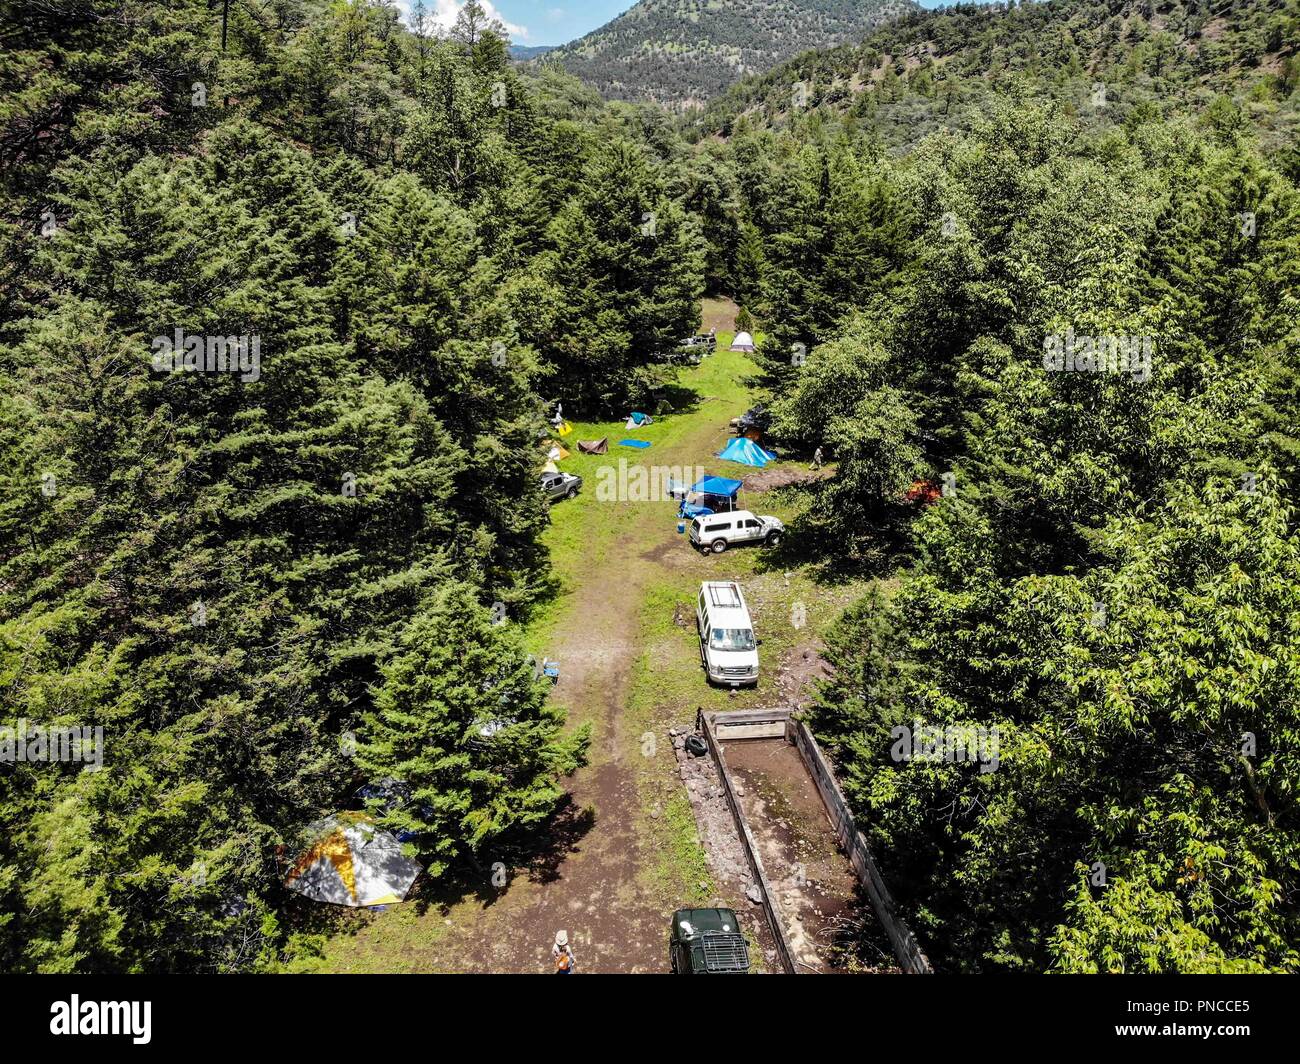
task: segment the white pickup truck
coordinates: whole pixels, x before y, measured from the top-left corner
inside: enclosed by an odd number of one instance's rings
[[[769,546],[774,546],[779,543],[785,531],[785,526],[779,519],[769,516],[758,516],[746,510],[739,510],[695,517],[690,525],[690,541],[695,547],[721,553],[730,546],[748,543],[762,543]]]

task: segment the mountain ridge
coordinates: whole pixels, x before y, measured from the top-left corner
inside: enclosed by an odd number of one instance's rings
[[[598,89],[606,98],[657,103],[682,108],[701,105],[747,74],[763,72],[811,48],[823,48],[858,40],[873,28],[896,16],[922,9],[912,0],[641,0],[630,9],[594,31],[547,54],[546,62],[555,62]]]

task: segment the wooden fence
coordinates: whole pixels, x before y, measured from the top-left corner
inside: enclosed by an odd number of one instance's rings
[[[815,783],[832,822],[837,838],[866,889],[874,910],[892,945],[898,962],[906,972],[913,974],[933,974],[932,966],[906,923],[898,913],[890,892],[879,872],[864,835],[858,829],[836,779],[814,737],[803,722],[790,719],[790,735]]]
[[[787,709],[697,713],[697,727],[705,739],[719,771],[725,797],[732,812],[755,881],[762,894],[762,904],[784,972],[799,973],[785,929],[779,905],[766,876],[757,846],[745,819],[720,745],[720,739],[743,739],[781,737],[795,745],[825,807],[839,843],[866,890],[877,917],[886,932],[901,968],[911,974],[930,974],[934,971],[919,943],[899,913],[871,853],[864,835],[859,831],[834,774],[810,730]]]

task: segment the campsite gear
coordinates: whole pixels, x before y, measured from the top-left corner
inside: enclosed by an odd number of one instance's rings
[[[680,534],[684,534],[686,527],[686,523],[680,519],[677,523],[677,532]]]
[[[607,438],[603,438],[597,441],[578,441],[578,448],[581,453],[590,454],[606,454],[608,451],[608,445]]]
[[[771,414],[762,404],[758,404],[731,422],[737,436],[747,436],[755,429],[761,435],[770,429],[771,419]]]
[[[930,505],[936,503],[941,496],[941,490],[939,486],[928,480],[916,480],[905,494],[907,501],[924,505]]]
[[[548,469],[544,471],[541,480],[541,487],[544,493],[552,500],[557,500],[563,498],[571,499],[576,497],[583,484],[583,479],[579,476],[567,473],[563,473],[554,468],[554,462],[548,462]]]
[[[561,446],[550,441],[547,442],[551,444],[548,453],[548,458],[554,461],[562,460],[571,457],[571,452]]]
[[[733,352],[755,352],[755,345],[752,335],[748,332],[742,332],[736,335],[729,350]]]
[[[403,808],[411,802],[411,790],[409,784],[404,781],[390,777],[385,777],[376,782],[364,784],[355,791],[354,796],[370,814],[387,814]],[[399,843],[413,842],[419,838],[419,832],[411,829],[393,830],[394,836]],[[418,807],[421,817],[427,821],[433,819],[433,810],[427,805],[421,803]]]
[[[640,449],[650,448],[651,444],[650,442],[628,438],[619,441],[619,445]]]
[[[545,476],[547,474],[558,475],[559,471],[554,460],[548,460],[542,468],[542,472]]]
[[[706,974],[747,973],[751,965],[745,936],[740,932],[735,912],[730,909],[683,909],[675,912],[672,919],[669,953],[670,969],[675,974]]]
[[[744,437],[735,437],[719,455],[721,459],[758,468],[763,468],[771,461],[776,460],[776,455],[766,450],[753,441]]]
[[[542,671],[543,675],[550,679],[553,685],[558,684],[560,673],[559,662],[544,658],[542,664]]]
[[[558,434],[562,437],[569,435],[573,430],[572,425],[566,421],[561,423],[557,428]]]
[[[712,476],[706,476],[690,488],[680,504],[678,516],[689,520],[699,516],[723,512],[729,512],[736,509],[736,497],[742,486],[742,481]]]
[[[685,749],[692,757],[701,757],[706,755],[708,751],[707,743],[700,735],[691,735],[686,737],[684,744]]]
[[[633,411],[629,416],[629,423],[628,427],[634,427],[653,424],[653,419],[650,415],[640,412]]]
[[[307,845],[285,880],[285,886],[315,901],[352,907],[365,907],[402,902],[422,868],[403,854],[401,845],[393,835],[376,827],[372,818],[363,813],[340,813],[312,823],[305,832]]]

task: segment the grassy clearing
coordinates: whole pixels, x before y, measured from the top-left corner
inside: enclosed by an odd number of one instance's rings
[[[551,508],[551,524],[542,539],[549,553],[558,593],[538,605],[527,619],[526,642],[531,653],[542,654],[568,610],[568,598],[581,581],[609,566],[626,564],[630,553],[620,534],[634,517],[645,530],[645,550],[653,534],[640,512],[648,504],[611,505],[596,499],[601,468],[617,468],[621,459],[630,468],[637,466],[703,464],[712,468],[723,466],[713,456],[726,444],[728,420],[745,410],[749,393],[745,381],[758,371],[745,355],[725,351],[733,336],[719,333],[719,353],[680,373],[679,384],[696,394],[694,410],[657,418],[652,425],[627,430],[623,421],[571,422],[574,432],[554,439],[572,453],[558,465],[563,471],[584,477],[584,489],[576,499],[559,502]],[[578,440],[609,440],[607,455],[583,455],[577,451]],[[651,442],[646,451],[618,446],[625,437]],[[666,503],[648,505],[662,510],[667,527],[671,528],[673,507]]]

